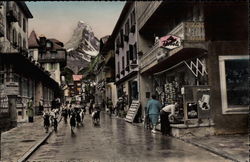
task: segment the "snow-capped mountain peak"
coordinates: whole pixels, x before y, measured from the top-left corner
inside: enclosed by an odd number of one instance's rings
[[[95,36],[90,25],[89,25],[83,21],[79,21],[77,24],[77,27],[76,27],[70,40],[65,44],[65,49],[66,47],[67,51],[75,50],[81,53],[92,56],[92,57],[97,55],[99,51],[99,41]]]

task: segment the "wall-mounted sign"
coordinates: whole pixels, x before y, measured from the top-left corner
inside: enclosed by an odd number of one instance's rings
[[[171,35],[166,35],[168,36],[161,37],[160,40],[160,46],[168,49],[173,49],[180,46],[181,44],[181,39],[178,37]]]
[[[18,95],[19,93],[19,86],[18,82],[6,82],[6,94],[9,95]]]

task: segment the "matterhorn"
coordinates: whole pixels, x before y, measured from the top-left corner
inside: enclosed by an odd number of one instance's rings
[[[86,23],[82,21],[79,21],[76,27],[73,32],[72,36],[68,42],[66,42],[65,47],[67,50],[68,54],[67,63],[67,67],[69,68],[76,74],[84,68],[86,68],[87,64],[92,60],[90,59],[94,57],[98,54],[99,50],[99,41],[95,36],[93,31],[92,30],[91,26]]]

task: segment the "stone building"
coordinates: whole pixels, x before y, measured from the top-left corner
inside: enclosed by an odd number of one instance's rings
[[[0,18],[1,37],[0,38],[0,117],[1,123],[7,127],[11,126],[6,123],[9,119],[14,127],[18,121],[27,121],[26,111],[28,99],[29,101],[32,97],[34,100],[35,107],[36,109],[41,98],[37,97],[44,91],[48,101],[56,94],[59,89],[58,84],[54,80],[50,78],[48,74],[33,58],[28,56],[28,32],[28,19],[33,18],[33,17],[25,3],[26,2],[5,1],[1,1]],[[43,85],[43,89],[42,90],[41,85]]]
[[[247,132],[247,117],[249,101],[247,87],[247,80],[249,73],[248,60],[249,58],[247,44],[248,39],[247,18],[247,2],[243,1],[222,1],[206,2],[196,1],[192,2],[186,1],[181,2],[177,1],[156,1],[152,2],[136,2],[137,46],[139,57],[140,77],[139,81],[140,89],[140,100],[144,108],[146,105],[147,101],[153,93],[157,95],[162,104],[166,105],[178,102],[180,106],[176,111],[176,117],[177,123],[172,125],[172,132],[174,136],[179,136],[189,132],[199,135],[235,133],[240,133]]]

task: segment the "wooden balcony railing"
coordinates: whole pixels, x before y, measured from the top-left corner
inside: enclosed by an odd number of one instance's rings
[[[204,22],[196,21],[185,21],[187,22],[182,22],[178,25],[171,31],[170,31],[168,35],[173,35],[181,38],[181,40],[186,41],[204,41],[205,39],[205,33],[204,26]]]
[[[178,25],[171,31],[166,35],[173,35],[180,38],[181,40],[181,42],[196,42],[205,41],[205,36],[204,23],[202,22],[197,22],[190,21],[186,22],[183,22]],[[141,59],[140,67],[143,68],[158,60],[158,58],[160,58],[167,54],[167,53],[169,50],[165,48],[161,47],[159,43],[157,43],[144,54]]]

